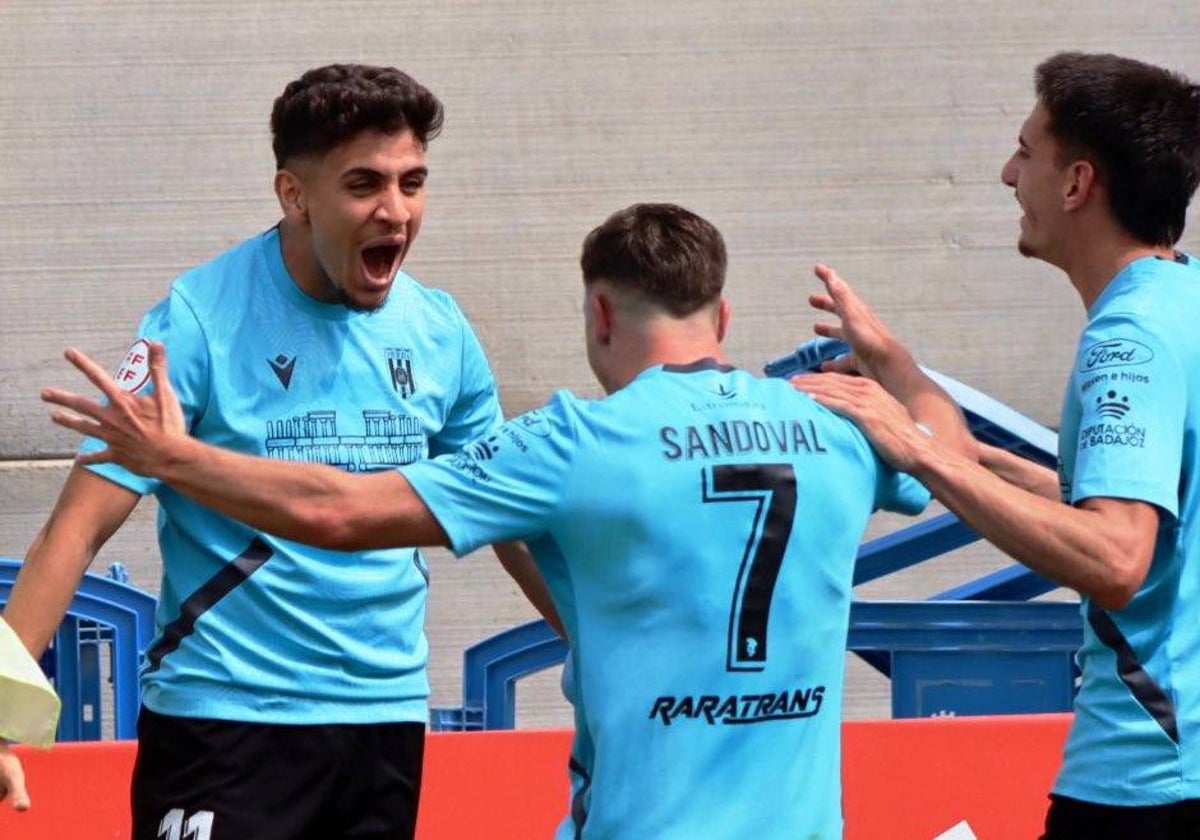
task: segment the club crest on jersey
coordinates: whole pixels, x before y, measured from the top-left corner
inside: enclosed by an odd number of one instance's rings
[[[416,389],[413,373],[412,360],[413,355],[411,349],[405,348],[386,348],[385,353],[392,385],[394,389],[401,397],[406,399],[414,393]]]
[[[118,368],[113,379],[122,390],[133,393],[140,391],[150,379],[150,372],[148,359],[149,353],[149,342],[143,338],[139,338],[129,348]]]

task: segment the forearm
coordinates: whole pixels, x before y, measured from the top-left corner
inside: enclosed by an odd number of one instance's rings
[[[1012,484],[934,441],[928,441],[925,455],[911,470],[941,502],[985,538],[1011,556],[1051,580],[1085,594],[1107,608],[1121,608],[1141,583],[1153,548],[1153,525],[1146,540],[1146,528],[1134,529],[1090,509],[1075,507],[1037,495]]]
[[[68,476],[54,508],[27,551],[4,612],[5,619],[33,656],[38,657],[44,652],[61,622],[85,572],[102,546],[127,518],[137,504],[139,495],[78,466],[74,466]]]
[[[527,548],[520,542],[495,543],[493,547],[501,564],[517,584],[525,596],[560,637],[565,637],[565,631],[552,599],[548,588]]]
[[[151,466],[152,475],[202,505],[260,530],[293,540],[315,544],[322,536],[322,513],[339,502],[338,473],[322,466],[293,464],[256,457],[209,445],[188,436],[171,440]]]
[[[34,657],[40,657],[47,648],[63,618],[85,572],[94,558],[95,550],[75,535],[58,532],[53,540],[46,540],[46,529],[42,530],[28,550],[3,613],[5,620]]]
[[[318,547],[347,551],[406,546],[446,545],[444,530],[397,470],[356,476],[327,465],[289,462],[257,457],[205,444],[193,438],[178,437],[169,442],[153,468],[154,475],[191,499],[260,531]]]
[[[1003,480],[938,436],[921,433],[904,405],[876,380],[832,374],[804,377],[796,384],[824,405],[854,420],[878,452],[894,469],[914,475],[944,504],[981,535],[1007,553],[1052,580],[1082,592],[1106,608],[1120,608],[1136,593],[1147,573],[1154,551],[1159,521],[1158,509],[1149,503],[1133,499],[1094,497],[1072,506],[1037,495]]]
[[[958,405],[948,393],[921,370],[907,350],[895,342],[885,359],[877,360],[871,368],[877,381],[904,406],[915,421],[925,427],[951,449],[972,461],[978,458],[978,445],[968,428]]]
[[[988,444],[978,443],[979,463],[984,467],[1005,481],[1047,499],[1057,501],[1061,499],[1058,476],[1056,472],[1025,458],[1003,449]]]

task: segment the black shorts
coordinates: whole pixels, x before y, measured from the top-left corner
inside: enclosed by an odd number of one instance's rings
[[[1195,840],[1200,837],[1200,800],[1193,799],[1171,804],[1158,806],[1123,807],[1097,804],[1052,794],[1042,840]]]
[[[419,800],[425,731],[423,723],[398,723],[363,725],[273,725],[163,716],[142,708],[138,723],[138,749],[132,784],[133,840],[411,840],[414,834]]]

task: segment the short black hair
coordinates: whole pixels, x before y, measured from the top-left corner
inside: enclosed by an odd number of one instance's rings
[[[274,103],[270,120],[277,168],[283,169],[293,157],[322,155],[365,130],[376,130],[389,134],[410,130],[423,148],[439,134],[443,120],[443,105],[431,92],[405,73],[395,68],[353,64],[333,64],[309,70],[288,85]]]
[[[602,279],[620,288],[632,289],[676,317],[686,316],[719,299],[724,285],[727,260],[725,243],[719,231],[705,219],[677,205],[640,203],[616,212],[587,235],[582,248],[581,267],[585,285]]]
[[[1086,158],[1093,164],[1109,196],[1111,213],[1123,228],[1141,242],[1155,246],[1172,247],[1183,234],[1188,204],[1200,181],[1200,88],[1182,75],[1135,60],[1114,55],[1065,52],[1049,58],[1037,67],[1035,75],[1037,97],[1049,115],[1049,129],[1062,148],[1059,164],[1068,164],[1067,158]]]

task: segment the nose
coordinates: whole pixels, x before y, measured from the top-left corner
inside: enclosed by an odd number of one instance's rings
[[[1017,171],[1016,154],[1014,153],[1007,161],[1002,168],[1001,175],[1002,182],[1007,186],[1015,188],[1017,181]]]
[[[375,215],[379,220],[394,224],[404,224],[411,216],[406,203],[404,194],[398,186],[392,186],[382,191]]]

